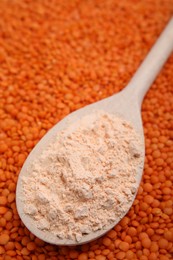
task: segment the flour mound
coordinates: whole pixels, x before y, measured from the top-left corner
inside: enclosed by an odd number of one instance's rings
[[[70,239],[76,241],[80,241],[83,236],[92,232],[102,229],[120,219],[129,208],[129,203],[131,203],[137,188],[136,176],[138,168],[142,166],[142,147],[140,138],[133,128],[125,121],[112,115],[102,112],[98,112],[91,115],[85,116],[75,124],[71,125],[59,133],[49,146],[43,151],[28,170],[30,175],[23,178],[23,199],[25,203],[24,213],[31,217],[39,230],[51,232],[62,239]]]

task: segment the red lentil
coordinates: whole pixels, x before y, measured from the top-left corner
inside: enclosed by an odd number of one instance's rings
[[[125,251],[125,252],[129,250],[129,244],[126,242],[122,242],[124,241],[120,242],[119,247],[120,250]]]
[[[8,234],[4,233],[5,234],[1,234],[0,237],[0,245],[6,245],[8,242],[10,238]]]
[[[78,256],[78,260],[87,260],[88,258],[88,257],[87,253],[82,253]]]
[[[173,167],[172,158],[173,152],[172,111],[173,97],[172,90],[173,80],[172,76],[173,64],[173,55],[169,60],[161,73],[147,94],[142,107],[142,114],[146,145],[146,158],[143,178],[133,205],[128,214],[110,231],[102,238],[88,244],[72,248],[64,247],[54,247],[37,238],[26,229],[20,220],[16,210],[15,197],[16,183],[19,172],[28,154],[41,137],[57,122],[72,111],[118,92],[125,86],[143,59],[173,13],[173,0],[168,1],[162,0],[153,1],[149,0],[134,1],[134,0],[121,1],[115,0],[91,1],[73,0],[75,1],[62,0],[56,1],[52,0],[38,1],[16,0],[11,3],[5,0],[0,0],[0,7],[0,96],[0,240],[0,260],[23,259],[42,260],[49,259],[53,260],[76,259],[80,260],[95,259],[99,260],[110,259],[168,260],[172,259],[173,227],[173,178],[171,174]]]

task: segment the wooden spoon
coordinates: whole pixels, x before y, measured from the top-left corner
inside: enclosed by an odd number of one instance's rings
[[[80,242],[64,239],[60,239],[53,234],[47,231],[41,231],[34,225],[34,221],[27,215],[23,212],[24,204],[22,200],[22,177],[30,175],[28,174],[27,169],[32,162],[60,131],[64,129],[68,125],[69,121],[72,123],[86,115],[93,113],[94,110],[99,110],[107,112],[105,113],[115,114],[129,122],[141,136],[144,142],[143,128],[141,117],[141,104],[146,93],[169,56],[173,49],[173,18],[172,18],[143,62],[129,83],[123,91],[110,97],[89,105],[70,114],[48,131],[48,133],[42,138],[31,152],[25,162],[22,168],[18,179],[16,195],[17,210],[23,222],[32,233],[41,239],[47,242],[58,245],[79,245],[93,240],[101,236],[114,227],[121,219],[115,219],[114,223],[101,230],[89,234],[84,236],[83,237]],[[136,178],[139,186],[143,171],[140,167],[137,171],[137,175]],[[144,162],[144,158],[145,152],[144,143],[143,141],[143,164]],[[129,209],[133,205],[129,204]],[[135,199],[135,193],[133,200]]]

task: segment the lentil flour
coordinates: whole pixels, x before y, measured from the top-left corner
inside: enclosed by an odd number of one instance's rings
[[[142,167],[142,143],[138,135],[132,127],[125,121],[112,115],[97,111],[91,115],[85,116],[76,123],[68,126],[65,130],[61,131],[51,143],[33,163],[29,169],[30,173],[27,177],[23,177],[23,198],[25,202],[24,212],[30,216],[33,220],[38,229],[49,231],[63,239],[68,239],[80,241],[82,236],[98,230],[122,218],[129,208],[129,204],[132,203],[137,186],[136,176],[138,167]]]

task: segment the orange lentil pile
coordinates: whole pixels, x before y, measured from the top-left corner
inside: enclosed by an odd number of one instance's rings
[[[75,247],[66,247],[50,245],[37,238],[23,225],[16,210],[15,195],[16,184],[19,172],[28,154],[41,138],[52,126],[69,113],[79,108],[109,96],[123,89],[163,29],[173,13],[173,0],[11,0],[0,0],[0,260],[22,259],[41,260],[49,259],[54,260],[72,259],[85,260],[125,259],[154,260],[166,260],[173,259],[173,176],[173,104],[173,55],[168,61],[157,79],[146,96],[142,108],[142,113],[146,145],[146,154],[144,174],[137,196],[131,209],[118,225],[103,237],[90,243]]]

